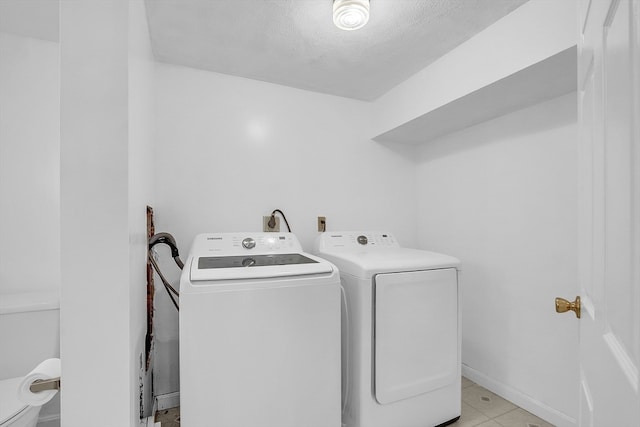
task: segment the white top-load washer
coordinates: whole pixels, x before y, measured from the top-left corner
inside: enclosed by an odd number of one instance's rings
[[[342,383],[343,407],[342,422],[347,427],[424,427],[446,425],[458,419],[461,413],[461,374],[458,281],[459,260],[453,257],[426,251],[400,247],[395,237],[389,232],[324,232],[315,241],[315,253],[338,267],[346,297],[343,309]]]
[[[180,379],[181,425],[187,427],[217,426],[232,427],[340,427],[340,283],[337,269],[330,262],[304,252],[295,236],[290,233],[248,233],[200,234],[195,239],[181,276],[180,291]]]

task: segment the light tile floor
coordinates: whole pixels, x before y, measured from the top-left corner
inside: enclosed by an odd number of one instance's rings
[[[516,406],[512,403],[504,399],[463,377],[462,382],[462,416],[456,423],[451,424],[452,427],[554,427],[553,425]],[[156,412],[155,421],[161,423],[161,427],[180,427],[180,408],[178,407]]]
[[[180,427],[180,408],[178,407],[168,409],[156,411],[155,420],[156,423],[160,422],[162,427]]]
[[[451,424],[452,427],[553,427],[553,425],[520,408],[508,401],[463,377],[462,380],[462,414],[460,419],[455,423]]]

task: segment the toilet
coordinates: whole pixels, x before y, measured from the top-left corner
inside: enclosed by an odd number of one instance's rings
[[[59,291],[51,292],[36,292],[5,294],[0,294],[0,341],[3,345],[0,360],[0,427],[35,427],[40,416],[48,420],[59,419],[60,396],[55,396],[51,401],[43,406],[30,406],[18,399],[18,389],[24,376],[46,359],[59,357]]]
[[[41,407],[39,406],[30,406],[20,401],[17,396],[18,389],[23,377],[0,380],[0,402],[3,402],[0,406],[0,427],[35,427],[37,423]]]

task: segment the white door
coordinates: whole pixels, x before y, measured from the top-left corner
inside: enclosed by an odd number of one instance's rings
[[[580,155],[580,291],[582,306],[580,325],[580,427],[640,427],[639,369],[640,365],[640,50],[640,0],[580,0],[579,14],[580,24],[578,90],[580,117],[579,137]]]

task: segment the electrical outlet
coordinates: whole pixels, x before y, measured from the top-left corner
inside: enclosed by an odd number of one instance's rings
[[[326,230],[326,217],[322,216],[318,216],[317,219],[317,227],[319,232],[325,232]]]
[[[274,217],[275,221],[275,226],[273,227],[269,227],[269,221],[271,220],[271,216],[263,216],[263,231],[266,232],[279,232],[280,230],[280,218],[278,217]]]

